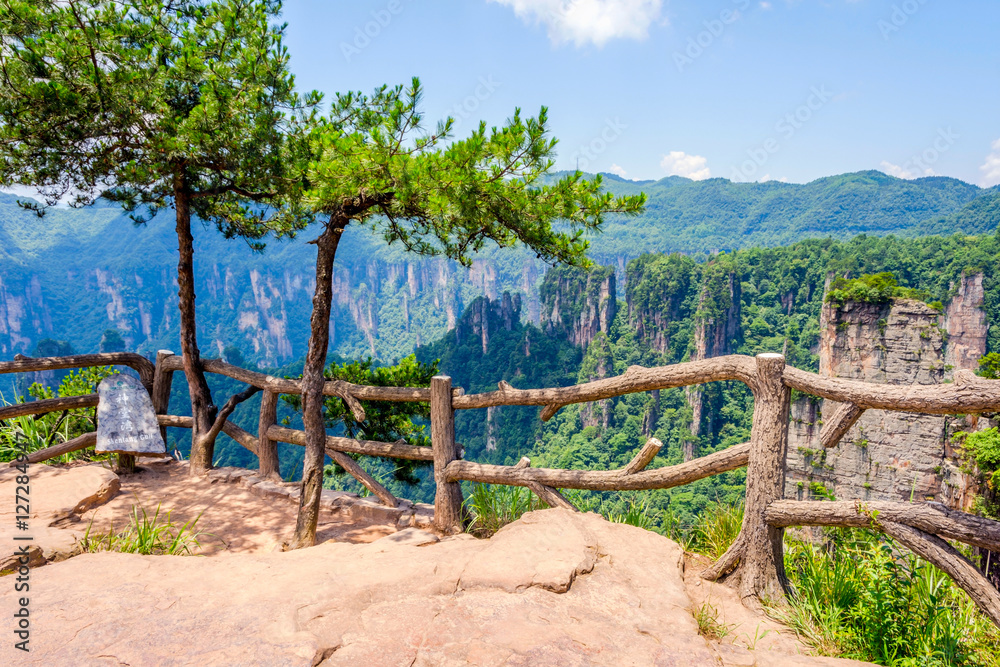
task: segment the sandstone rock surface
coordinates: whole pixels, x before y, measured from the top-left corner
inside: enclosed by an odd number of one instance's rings
[[[847,661],[716,645],[699,636],[682,576],[683,556],[679,547],[661,536],[626,525],[608,523],[598,516],[555,509],[531,513],[486,541],[463,535],[439,540],[413,528],[367,544],[327,543],[292,552],[226,554],[214,557],[153,557],[111,553],[87,554],[33,571],[31,585],[32,653],[13,656],[9,641],[0,648],[2,664],[69,665],[351,665],[713,665],[850,665]],[[0,608],[14,606],[12,588],[0,592]]]
[[[119,492],[120,480],[116,474],[98,464],[85,465],[67,468],[36,464],[29,466],[27,492],[17,482],[23,473],[6,465],[0,466],[0,497],[7,500],[0,505],[0,542],[3,550],[0,554],[0,571],[11,569],[18,560],[13,554],[25,543],[13,538],[30,536],[31,566],[39,565],[47,561],[68,558],[77,551],[77,542],[84,535],[85,525],[80,524],[80,515],[107,502]],[[28,499],[27,531],[17,529],[17,516],[22,515],[14,501],[18,494]]]

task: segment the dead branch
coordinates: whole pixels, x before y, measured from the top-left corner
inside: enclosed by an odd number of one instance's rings
[[[216,438],[223,428],[228,418],[239,404],[245,401],[262,389],[253,385],[248,385],[244,390],[230,397],[224,406],[218,413],[210,431],[204,436],[208,439],[212,439]]]
[[[638,454],[622,469],[622,473],[626,475],[631,475],[646,468],[659,452],[663,446],[661,441],[656,438],[650,437]]]
[[[829,448],[837,446],[842,438],[866,411],[852,403],[844,403],[837,408],[830,420],[826,421],[820,433],[820,442],[822,447]]]

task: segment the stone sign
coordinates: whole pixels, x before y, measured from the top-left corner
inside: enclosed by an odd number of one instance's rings
[[[98,386],[99,403],[97,410],[98,422],[96,452],[128,454],[139,456],[158,456],[167,453],[150,397],[145,388],[133,377],[118,374],[104,378]]]

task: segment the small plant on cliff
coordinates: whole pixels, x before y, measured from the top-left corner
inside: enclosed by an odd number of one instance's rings
[[[692,607],[692,613],[698,625],[699,634],[710,640],[716,640],[720,641],[732,633],[735,625],[723,623],[718,620],[719,611],[717,607],[706,600],[700,607]]]
[[[994,519],[1000,519],[1000,429],[995,427],[971,433],[960,432],[955,434],[962,444],[965,471],[974,475],[982,487],[982,493],[977,499],[976,508],[979,513]]]

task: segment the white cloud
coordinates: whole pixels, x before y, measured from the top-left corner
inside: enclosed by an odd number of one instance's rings
[[[988,187],[1000,184],[1000,138],[991,144],[992,152],[987,156],[986,161],[980,168],[984,175],[983,185]]]
[[[902,166],[896,165],[887,161],[882,161],[880,164],[882,171],[887,174],[898,178],[912,180],[924,176],[935,176],[934,171],[928,167],[921,173],[917,170],[908,166],[909,162]]]
[[[669,175],[675,175],[689,178],[693,180],[702,180],[711,177],[710,169],[707,165],[707,158],[695,155],[689,155],[681,151],[672,151],[663,157],[660,163],[661,167],[665,169]]]
[[[612,39],[621,38],[641,40],[647,38],[649,26],[660,17],[662,0],[489,0],[512,8],[517,16],[526,22],[545,24],[550,40],[556,45],[572,42],[578,47],[591,43],[600,47]]]
[[[618,165],[613,163],[608,171],[611,173],[623,178],[626,177],[626,173],[627,173],[625,169]]]
[[[771,2],[764,1],[759,3],[759,6],[764,10],[769,10],[773,7],[772,6]]]

